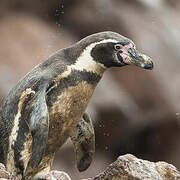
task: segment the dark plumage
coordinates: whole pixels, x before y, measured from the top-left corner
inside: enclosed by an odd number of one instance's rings
[[[151,69],[153,65],[149,57],[142,54],[137,51],[133,42],[117,33],[111,32],[102,32],[87,37],[68,48],[60,50],[54,54],[37,66],[21,80],[18,83],[9,93],[0,110],[0,161],[6,165],[8,171],[15,175],[17,175],[19,179],[44,178],[51,168],[54,156],[56,152],[69,137],[73,142],[76,154],[77,165],[80,172],[88,168],[92,160],[92,156],[94,152],[94,131],[90,117],[85,112],[86,108],[96,86],[106,69],[110,67],[118,67],[130,64],[134,64],[147,69]]]

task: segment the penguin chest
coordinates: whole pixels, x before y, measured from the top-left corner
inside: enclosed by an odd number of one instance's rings
[[[69,133],[74,129],[81,118],[84,112],[93,93],[95,87],[91,84],[89,84],[86,82],[82,82],[75,86],[71,86],[64,90],[62,93],[58,95],[57,99],[53,104],[51,108],[49,108],[49,126],[48,145],[49,151],[55,151],[66,141],[69,136]]]

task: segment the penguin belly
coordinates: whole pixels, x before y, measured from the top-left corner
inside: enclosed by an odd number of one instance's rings
[[[80,120],[87,107],[89,101],[93,93],[95,86],[86,82],[81,82],[75,86],[71,86],[65,89],[57,98],[57,99],[49,109],[48,108],[49,114],[49,130],[48,141],[45,155],[48,154],[46,155],[56,152],[64,143],[68,138],[71,132],[72,131],[73,131],[77,124]]]

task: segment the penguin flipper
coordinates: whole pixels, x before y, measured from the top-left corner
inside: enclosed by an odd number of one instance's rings
[[[49,115],[47,106],[46,102],[45,87],[44,90],[37,92],[36,96],[32,104],[30,109],[30,113],[29,124],[32,136],[32,159],[31,166],[33,167],[37,167],[41,161],[43,156],[45,152],[47,142],[48,138],[49,119]]]
[[[92,157],[95,151],[95,138],[93,125],[91,120],[88,114],[86,113],[85,112],[82,118],[70,136],[72,141],[74,145],[76,155],[77,167],[80,172],[86,170],[90,165],[92,161]]]

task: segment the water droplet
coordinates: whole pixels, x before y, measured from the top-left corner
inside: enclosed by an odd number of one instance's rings
[[[180,114],[180,112],[179,114],[177,111],[176,116],[179,116]]]

